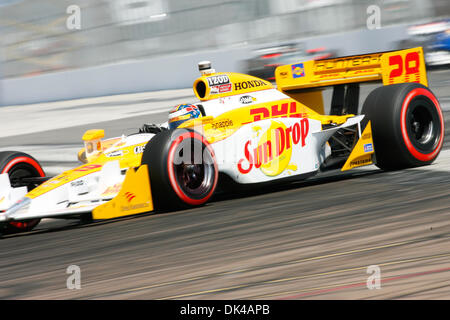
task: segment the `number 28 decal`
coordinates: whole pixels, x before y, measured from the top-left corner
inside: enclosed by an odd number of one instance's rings
[[[401,76],[405,76],[407,82],[409,79],[409,75],[416,75],[416,81],[419,82],[420,78],[419,65],[420,67],[420,55],[416,52],[411,52],[406,55],[404,59],[401,55],[389,56],[389,65],[396,67],[389,73],[389,82],[392,83],[393,79]]]

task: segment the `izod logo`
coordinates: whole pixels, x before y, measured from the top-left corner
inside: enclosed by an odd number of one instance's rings
[[[281,174],[290,164],[293,148],[297,147],[304,147],[306,143],[306,139],[309,133],[309,124],[308,119],[301,119],[291,127],[287,127],[281,122],[272,120],[270,128],[266,132],[262,134],[257,144],[253,145],[251,139],[246,142],[244,148],[244,158],[240,159],[237,166],[240,173],[247,174],[253,170],[253,168],[260,169],[266,176],[275,176]]]
[[[208,77],[207,79],[209,86],[216,86],[230,83],[230,80],[228,76],[226,75],[218,75],[220,76],[216,76]]]

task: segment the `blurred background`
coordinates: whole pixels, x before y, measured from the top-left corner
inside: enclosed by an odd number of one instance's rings
[[[446,0],[77,0],[0,0],[0,104],[9,105],[114,94],[189,87],[197,75],[196,62],[206,59],[212,61],[217,70],[226,71],[247,72],[270,79],[271,71],[277,64],[295,61],[395,49],[417,45],[426,46],[430,64],[449,66],[448,47],[450,1]],[[367,11],[374,5],[380,9],[379,26],[370,25],[374,11]],[[74,17],[73,5],[79,8],[79,28],[73,28]]]

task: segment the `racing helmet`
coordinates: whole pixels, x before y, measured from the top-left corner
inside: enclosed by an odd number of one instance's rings
[[[187,104],[181,104],[176,106],[170,111],[169,116],[169,122],[168,120],[169,129],[174,129],[176,128],[186,121],[191,119],[198,118],[202,116],[200,109],[195,105]]]

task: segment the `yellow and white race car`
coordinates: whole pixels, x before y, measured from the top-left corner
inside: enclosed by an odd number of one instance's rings
[[[276,69],[276,88],[269,82],[244,74],[214,71],[208,61],[198,64],[202,76],[194,81],[193,90],[200,102],[190,105],[179,105],[170,112],[168,122],[160,125],[148,125],[135,134],[104,140],[104,130],[88,130],[83,137],[85,147],[78,153],[82,166],[47,179],[39,163],[30,156],[19,152],[0,152],[0,222],[3,232],[31,230],[43,217],[108,219],[153,211],[162,208],[176,208],[201,205],[207,202],[215,192],[218,184],[226,180],[242,185],[258,185],[262,183],[283,183],[290,180],[308,178],[322,171],[339,168],[343,171],[373,164],[384,170],[400,169],[431,164],[436,159],[443,145],[444,133],[444,120],[438,100],[427,86],[427,78],[422,47],[405,50],[304,62],[281,66]],[[359,102],[360,84],[369,82],[382,84],[370,93],[360,109]],[[328,87],[334,88],[329,114],[325,114],[323,90]]]

